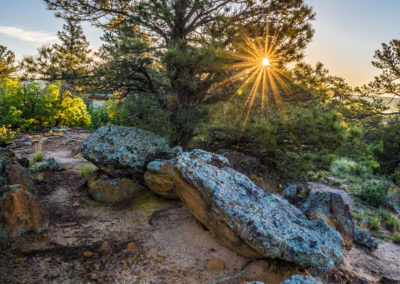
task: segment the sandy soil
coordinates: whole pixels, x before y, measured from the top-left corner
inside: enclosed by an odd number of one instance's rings
[[[147,283],[151,284],[174,283],[245,283],[249,281],[261,281],[265,283],[279,283],[292,274],[303,274],[307,272],[290,264],[275,260],[265,260],[251,261],[240,256],[220,245],[213,239],[208,231],[192,217],[190,213],[178,202],[160,198],[149,192],[133,199],[114,206],[101,205],[95,202],[88,196],[84,181],[79,174],[79,166],[87,161],[79,155],[79,145],[91,134],[84,130],[76,130],[57,136],[42,135],[34,138],[43,142],[26,147],[23,140],[17,140],[15,151],[20,157],[30,158],[39,147],[45,154],[45,158],[53,157],[67,169],[62,172],[45,172],[37,174],[37,195],[47,208],[50,215],[49,231],[41,234],[27,234],[15,240],[0,241],[0,283]],[[372,282],[378,280],[382,274],[400,278],[399,269],[400,246],[385,242],[373,254],[358,248],[352,249],[345,264],[335,273],[320,280],[326,283],[345,283],[345,279],[357,274],[363,276]],[[217,258],[221,259],[225,264],[225,270],[216,272],[209,271],[204,267],[208,261]],[[110,242],[111,250],[99,251],[100,246],[106,241]],[[133,241],[137,249],[127,250],[127,245]],[[89,258],[83,256],[88,250],[94,254]]]

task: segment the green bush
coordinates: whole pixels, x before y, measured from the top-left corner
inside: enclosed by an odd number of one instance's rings
[[[43,88],[38,82],[34,82],[23,84],[17,80],[9,79],[0,80],[0,125],[7,125],[9,129],[18,130],[37,130],[62,125],[70,127],[77,126],[86,126],[90,125],[90,117],[87,112],[86,106],[81,98],[74,96],[68,92],[61,94],[61,88],[60,83],[51,84]]]
[[[234,149],[258,158],[267,171],[275,171],[282,179],[307,179],[307,173],[311,173],[329,169],[330,165],[336,158],[336,151],[345,138],[345,129],[340,123],[339,117],[333,112],[317,104],[304,106],[287,103],[283,111],[272,110],[266,110],[262,114],[259,108],[254,108],[251,112],[245,125],[243,121],[243,102],[239,99],[231,104],[224,104],[213,110],[214,116],[214,122],[206,146],[213,150],[225,147],[234,147]]]
[[[17,132],[10,129],[4,125],[3,125],[1,126],[0,127],[0,147],[6,146],[7,145],[14,139]]]
[[[90,106],[89,108],[89,112],[91,119],[91,128],[96,129],[97,129],[108,124],[110,121],[109,113],[107,105],[103,105],[105,106],[93,107],[95,106]]]
[[[111,105],[108,106],[108,112],[111,122],[122,125],[136,127],[153,132],[165,138],[169,141],[174,138],[174,126],[171,122],[172,113],[164,109],[158,102],[157,98],[151,95],[141,94],[131,94],[123,101],[117,104]]]
[[[364,183],[363,182],[361,189],[355,193],[355,196],[369,204],[375,207],[378,207],[387,203],[388,197],[388,193],[390,188],[388,184],[386,182],[376,181],[369,181]]]

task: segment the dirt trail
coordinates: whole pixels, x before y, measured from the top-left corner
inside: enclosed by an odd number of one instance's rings
[[[59,136],[40,135],[32,138],[42,141],[40,148],[36,145],[25,146],[24,140],[17,140],[15,151],[20,157],[30,158],[37,149],[41,148],[47,158],[52,157],[67,169],[61,172],[44,172],[36,174],[37,190],[36,194],[49,211],[50,219],[49,230],[41,234],[27,234],[15,240],[0,241],[0,283],[145,283],[151,284],[174,283],[245,283],[249,281],[262,281],[266,283],[279,283],[293,273],[306,273],[288,263],[272,260],[261,260],[252,262],[219,245],[205,228],[194,219],[189,212],[176,201],[166,200],[148,192],[136,198],[114,206],[101,205],[95,202],[88,196],[84,181],[79,175],[79,167],[87,161],[80,156],[79,146],[91,134],[84,130],[74,130]],[[358,248],[350,253],[352,259],[349,270],[353,269],[354,263],[361,266],[360,274],[371,275],[367,270],[377,266],[376,262],[360,261],[366,253]],[[205,267],[208,260],[220,258],[225,264],[225,270],[217,272],[207,271]],[[112,249],[103,253],[98,250],[105,240],[109,242]],[[126,246],[133,241],[137,249],[128,251]],[[86,251],[94,252],[91,258],[83,257]],[[394,252],[399,253],[399,246],[395,246]],[[241,274],[233,279],[228,276]],[[382,249],[393,249],[384,245]],[[380,278],[371,276],[372,281]],[[227,277],[224,281],[214,281]],[[340,278],[336,278],[337,283],[341,282]]]

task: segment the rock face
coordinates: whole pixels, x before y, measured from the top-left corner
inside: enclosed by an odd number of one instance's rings
[[[310,195],[304,203],[300,208],[304,213],[308,219],[313,220],[324,220],[328,225],[332,226],[338,230],[342,236],[345,242],[347,250],[351,250],[353,241],[355,225],[354,224],[349,206],[346,204],[341,196],[337,194],[329,192],[324,193],[317,193]]]
[[[91,196],[97,201],[103,203],[117,203],[135,196],[140,192],[144,190],[144,187],[142,186],[136,181],[132,179],[124,177],[122,178],[109,178],[106,174],[98,173],[94,173],[88,182],[88,189]]]
[[[150,132],[130,127],[126,127],[113,125],[108,125],[99,129],[87,140],[82,144],[82,153],[83,157],[90,161],[102,170],[111,176],[116,177],[128,176],[138,174],[143,175],[147,163],[158,158],[171,158],[173,155],[173,151],[166,143],[164,139]]]
[[[246,176],[230,168],[227,159],[221,156],[200,150],[195,150],[189,153],[184,153],[176,158],[167,162],[169,170],[163,172],[165,181],[169,173],[168,185],[172,184],[175,192],[197,219],[209,229],[212,235],[229,248],[248,258],[279,258],[309,268],[313,273],[328,272],[343,260],[342,252],[343,240],[338,232],[333,228],[327,225],[324,220],[309,221],[300,210],[278,195],[268,193],[262,188],[257,186]],[[157,168],[155,164],[149,165],[151,169]],[[166,164],[160,163],[160,167]]]
[[[167,198],[174,199],[179,199],[175,192],[175,184],[173,178],[174,173],[173,162],[171,161],[153,161],[147,165],[147,170],[144,176],[144,180],[145,184],[150,190],[159,195]]]
[[[5,238],[11,238],[16,237],[28,231],[40,232],[46,229],[48,225],[48,216],[44,207],[28,192],[20,185],[5,186],[5,192],[0,200],[0,237]]]
[[[24,188],[29,189],[33,188],[33,181],[28,170],[20,165],[17,161],[16,157],[15,157],[14,153],[7,149],[2,149],[4,150],[0,150],[0,194],[2,193],[6,185],[10,185],[19,184],[23,186]]]
[[[365,231],[357,228],[355,228],[354,241],[354,242],[358,244],[366,247],[371,250],[375,250],[378,248],[378,244],[377,244],[375,239],[372,236],[372,235]]]
[[[321,282],[317,281],[311,277],[303,275],[295,275],[282,282],[281,284],[322,284]]]

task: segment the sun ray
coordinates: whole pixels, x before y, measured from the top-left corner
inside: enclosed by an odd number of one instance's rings
[[[240,85],[236,92],[232,94],[228,102],[238,95],[242,95],[247,90],[248,94],[245,100],[242,113],[244,125],[245,126],[256,101],[260,104],[261,112],[261,116],[265,115],[265,111],[270,102],[270,98],[273,98],[279,113],[283,113],[284,101],[281,95],[281,92],[290,93],[290,88],[288,82],[290,77],[281,66],[280,50],[277,47],[277,29],[271,37],[269,23],[266,27],[266,32],[265,37],[259,37],[251,38],[243,32],[241,34],[243,42],[238,44],[238,52],[232,52],[229,55],[233,62],[223,66],[237,73],[216,85],[218,86],[232,84],[241,81]]]

